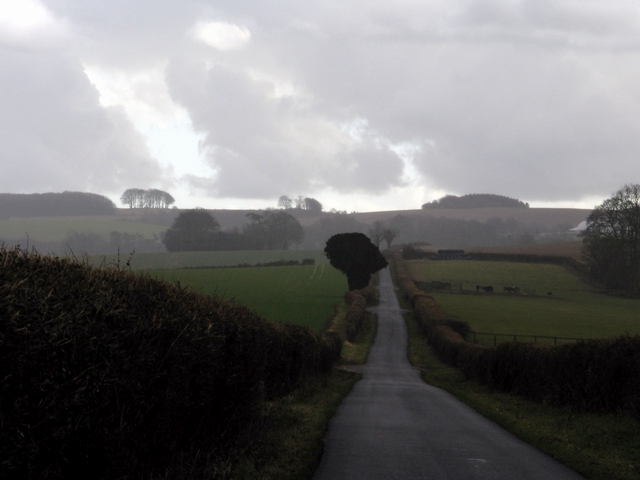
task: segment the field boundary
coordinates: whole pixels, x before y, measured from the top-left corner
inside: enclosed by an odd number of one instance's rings
[[[470,329],[466,322],[451,321],[431,296],[419,290],[413,282],[400,252],[394,255],[393,267],[403,296],[413,308],[413,316],[435,351],[442,360],[461,370],[468,379],[477,381],[503,392],[510,393],[541,403],[558,406],[567,406],[578,411],[597,413],[619,413],[640,416],[640,336],[624,335],[614,339],[590,340],[556,346],[515,342],[504,343],[494,347],[471,343],[464,339]]]
[[[485,261],[501,261],[527,263],[541,263],[559,265],[574,271],[582,276],[588,276],[589,272],[589,268],[586,264],[571,257],[559,255],[516,254],[504,253],[497,253],[473,252],[469,252],[472,260]]]
[[[468,335],[473,337],[473,343],[478,345],[477,336],[494,336],[493,346],[497,346],[498,342],[497,341],[498,337],[506,337],[514,339],[505,341],[510,341],[517,342],[519,338],[528,338],[533,339],[533,343],[538,343],[538,339],[553,339],[554,346],[558,345],[558,340],[564,340],[572,342],[584,341],[587,340],[583,338],[537,335],[503,333],[479,332],[471,330]]]

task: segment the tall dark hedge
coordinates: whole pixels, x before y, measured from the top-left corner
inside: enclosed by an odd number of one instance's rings
[[[261,401],[286,394],[313,375],[325,373],[341,353],[338,335],[320,335],[303,326],[269,323],[243,307],[193,293],[167,283],[115,269],[95,269],[66,258],[60,259],[0,249],[0,458],[0,478],[147,478],[152,472],[169,472],[183,451],[224,452]]]

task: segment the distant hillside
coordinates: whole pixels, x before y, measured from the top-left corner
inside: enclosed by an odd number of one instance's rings
[[[434,201],[423,204],[421,209],[442,209],[459,208],[463,209],[470,208],[492,208],[496,207],[519,208],[529,208],[528,204],[516,199],[494,194],[470,194],[460,197],[453,195],[448,195]]]
[[[94,215],[111,215],[115,213],[115,204],[105,196],[91,193],[79,192],[64,192],[60,193],[11,194],[0,194],[0,219],[34,217],[48,217]]]

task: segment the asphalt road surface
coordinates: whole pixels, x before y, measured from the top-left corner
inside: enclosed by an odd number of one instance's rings
[[[580,479],[580,475],[508,433],[444,391],[425,384],[406,358],[407,332],[388,269],[380,271],[380,304],[374,311],[378,316],[378,331],[366,364],[360,367],[363,377],[344,400],[330,424],[324,439],[324,453],[313,480],[400,479],[458,480],[475,479],[534,479],[547,480]]]

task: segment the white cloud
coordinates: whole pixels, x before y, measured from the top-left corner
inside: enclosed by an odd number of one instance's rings
[[[36,47],[40,48],[52,46],[52,42],[56,45],[68,35],[66,21],[57,18],[40,2],[36,0],[0,0],[0,44],[24,47]]]
[[[221,51],[233,50],[241,48],[250,42],[251,38],[251,32],[245,27],[222,21],[211,21],[207,22],[199,21],[194,26],[190,32],[193,38]]]
[[[162,172],[158,164],[150,155],[142,138],[127,118],[121,108],[100,106],[97,92],[89,82],[80,63],[63,55],[54,53],[4,52],[0,59],[0,127],[1,162],[0,191],[34,192],[72,190],[91,191],[104,193],[117,192],[126,184],[162,184]]]

